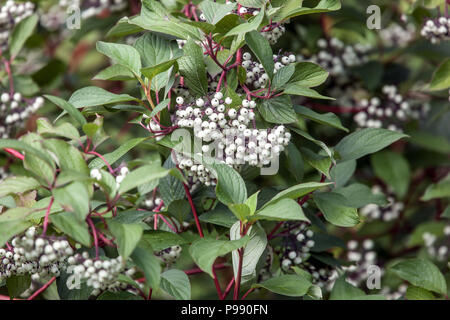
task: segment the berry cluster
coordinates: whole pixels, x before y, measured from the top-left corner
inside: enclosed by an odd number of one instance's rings
[[[362,110],[354,115],[354,120],[358,126],[364,128],[386,128],[393,131],[402,131],[402,126],[404,122],[414,119],[418,119],[429,111],[429,105],[425,104],[418,106],[411,105],[398,91],[397,87],[393,85],[386,85],[382,87],[383,98],[374,97],[369,100],[367,99],[359,100],[358,107]]]
[[[303,266],[304,269],[312,275],[312,280],[313,284],[317,285],[320,287],[329,291],[331,290],[335,281],[338,277],[338,273],[336,268],[322,262],[311,259],[309,259]]]
[[[408,24],[405,26],[396,23],[392,23],[386,28],[380,30],[380,37],[384,45],[390,47],[395,46],[400,47],[404,47],[414,40],[416,31],[414,24]]]
[[[330,73],[331,76],[335,77],[338,84],[341,84],[349,81],[348,69],[352,67],[359,66],[365,63],[369,60],[368,51],[370,50],[370,46],[361,44],[349,45],[344,44],[342,41],[336,38],[332,38],[328,40],[322,39],[317,40],[317,45],[319,48],[319,52],[312,56],[309,60],[318,64]],[[301,55],[299,60],[304,60]]]
[[[256,61],[253,61],[250,53],[246,52],[243,55],[243,59],[242,66],[246,71],[246,84],[249,88],[254,89],[264,88],[267,84],[269,77],[265,71],[262,64]],[[274,69],[274,74],[280,69],[296,61],[295,55],[291,54],[279,54],[277,55],[273,55],[273,59],[275,64]]]
[[[43,278],[54,276],[59,276],[61,271],[65,269],[67,259],[73,254],[73,250],[65,239],[57,239],[45,238],[37,234],[36,229],[32,227],[25,232],[23,236],[17,236],[11,241],[12,246],[9,250],[0,249],[0,281],[14,275],[31,274],[32,280],[37,281]]]
[[[422,235],[424,240],[426,249],[429,255],[438,261],[445,262],[449,261],[450,257],[450,225],[447,225],[444,229],[444,236],[440,240],[436,235],[426,232]]]
[[[422,28],[421,33],[422,36],[431,41],[431,43],[436,44],[442,41],[446,41],[450,40],[450,17],[440,17],[437,19],[430,19],[425,22]]]
[[[21,94],[17,92],[12,95],[5,92],[0,95],[0,138],[10,138],[18,128],[22,127],[25,120],[32,114],[44,105],[44,99],[40,97],[30,99],[24,98]]]
[[[8,0],[2,6],[0,10],[0,50],[5,51],[8,46],[8,41],[15,26],[20,22],[34,13],[35,5],[31,2],[16,2],[12,0]]]
[[[121,183],[129,172],[129,169],[125,166],[123,166],[117,169],[116,169],[119,173],[117,174],[115,178],[116,182],[116,186],[117,190],[119,188]],[[96,179],[94,180],[100,181],[102,178],[102,174],[99,169],[95,168],[91,170],[90,173],[91,178]]]
[[[280,254],[281,268],[285,271],[289,270],[292,265],[301,265],[309,257],[309,253],[310,249],[314,246],[315,242],[311,239],[315,233],[312,230],[308,229],[310,223],[303,222],[299,224],[295,224],[291,222],[288,222],[284,224],[288,233],[283,238],[283,245]]]
[[[204,99],[200,98],[193,103],[185,103],[183,97],[176,97],[177,110],[171,121],[180,127],[193,128],[195,137],[210,144],[202,144],[202,152],[222,161],[231,166],[238,166],[247,163],[253,166],[261,167],[270,163],[272,159],[280,154],[289,142],[291,135],[282,125],[269,129],[263,130],[249,127],[250,122],[254,120],[255,114],[253,110],[256,106],[256,102],[245,99],[238,108],[229,107],[234,101],[229,97],[224,97],[221,92],[217,92],[211,100],[208,96]],[[211,173],[205,168],[200,166],[194,161],[183,156],[179,161],[179,167],[193,173],[187,175],[197,177],[202,183],[211,183]]]
[[[388,190],[387,199],[389,203],[386,207],[381,207],[376,204],[369,204],[361,208],[360,213],[364,216],[370,221],[376,220],[380,220],[386,222],[392,221],[398,218],[400,214],[404,208],[403,202],[397,202],[393,193]],[[377,185],[372,186],[372,192],[375,194],[382,194],[382,188]]]
[[[347,260],[353,264],[347,267],[344,266],[342,269],[346,271],[347,281],[353,285],[358,286],[369,276],[368,271],[369,267],[376,264],[377,260],[377,253],[373,249],[374,245],[373,240],[369,239],[365,239],[361,244],[354,240],[349,241],[347,244]]]
[[[113,291],[123,290],[128,288],[128,284],[118,281],[119,275],[124,274],[131,277],[136,272],[136,268],[125,268],[121,255],[114,259],[101,260],[99,259],[90,259],[87,251],[82,253],[78,253],[68,259],[68,263],[72,266],[73,273],[81,281],[85,281],[87,286],[94,288],[92,295],[97,295],[104,291]]]
[[[155,255],[163,261],[168,267],[172,264],[180,257],[182,249],[180,245],[175,245],[155,253]]]

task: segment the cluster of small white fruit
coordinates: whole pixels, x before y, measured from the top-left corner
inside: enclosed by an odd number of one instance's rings
[[[117,189],[119,188],[121,183],[124,179],[127,174],[129,173],[129,169],[125,166],[124,166],[122,167],[121,167],[118,175],[116,175],[115,179],[116,183],[116,187]],[[98,181],[100,181],[102,178],[102,174],[99,169],[95,168],[90,170],[90,177]]]
[[[320,262],[316,264],[311,261],[311,259],[304,264],[303,268],[311,274],[313,283],[323,289],[330,291],[332,288],[334,283],[339,275],[335,267],[325,264]]]
[[[389,47],[394,46],[404,47],[414,40],[416,32],[416,29],[414,25],[410,23],[405,26],[400,26],[402,25],[396,23],[392,23],[386,28],[380,30],[380,37],[382,41],[385,45]]]
[[[384,207],[380,207],[379,205],[375,204],[368,204],[360,209],[360,213],[364,216],[370,221],[377,220],[381,220],[387,222],[397,219],[404,208],[404,203],[396,200],[394,195],[392,192],[388,191],[387,197],[388,205]],[[372,193],[379,194],[383,193],[382,188],[378,185],[374,185],[372,188]]]
[[[12,246],[11,250],[0,249],[0,282],[4,279],[14,275],[31,274],[31,279],[38,282],[40,279],[55,276],[59,276],[61,271],[65,269],[67,259],[73,255],[73,250],[65,239],[55,239],[45,238],[37,234],[35,227],[31,227],[25,232],[23,236],[16,236],[11,242]]]
[[[437,19],[430,19],[425,22],[422,28],[421,33],[422,36],[429,40],[434,44],[440,43],[442,41],[446,41],[450,40],[450,17],[440,17]]]
[[[397,87],[393,85],[386,85],[382,87],[383,98],[374,97],[369,100],[367,99],[363,99],[358,102],[358,107],[362,110],[354,115],[354,120],[359,127],[374,128],[386,128],[393,131],[402,131],[402,124],[407,121],[413,119],[418,119],[429,111],[429,104],[423,104],[420,106],[411,105],[398,91]]]
[[[180,256],[181,255],[182,247],[178,245],[176,245],[167,248],[155,253],[155,255],[163,261],[168,266],[174,263]]]
[[[434,258],[438,261],[443,262],[448,261],[450,257],[450,225],[446,225],[443,232],[444,236],[440,241],[437,236],[426,231],[423,235],[425,246],[429,255]]]
[[[154,119],[150,119],[147,125],[147,129],[151,132],[154,133],[154,139],[157,141],[159,141],[164,138],[164,134],[161,133],[161,129],[162,131],[160,124],[155,121]],[[148,116],[147,115],[143,115],[143,118],[148,118]]]
[[[359,66],[369,61],[368,51],[372,48],[368,45],[361,44],[347,45],[337,38],[331,38],[330,40],[320,39],[317,41],[317,45],[320,49],[318,53],[312,56],[309,60],[318,64],[330,73],[330,75],[334,77],[338,84],[344,83],[349,81],[348,68]],[[306,60],[301,55],[298,60]]]
[[[230,97],[224,97],[221,92],[217,92],[212,99],[208,97],[204,99],[200,98],[193,103],[185,103],[183,97],[176,97],[177,110],[171,121],[180,127],[193,128],[195,137],[204,142],[211,143],[202,145],[202,152],[209,155],[215,151],[214,157],[219,160],[231,166],[239,166],[247,163],[253,166],[261,167],[269,164],[273,158],[278,156],[289,142],[291,135],[282,125],[269,129],[249,129],[248,125],[256,117],[253,109],[257,106],[255,101],[244,99],[238,109],[225,106],[234,103]],[[205,168],[189,158],[183,155],[178,163],[180,169],[186,169],[189,176],[199,176],[199,181],[206,183],[211,183],[210,172]]]
[[[122,10],[127,7],[127,0],[59,0],[59,6],[64,8],[71,7],[77,7],[81,8],[81,19],[88,19],[92,17],[96,16],[100,14],[105,10],[109,10],[111,12],[117,12]]]
[[[405,294],[408,288],[408,285],[404,283],[401,283],[396,290],[392,290],[391,288],[387,287],[383,287],[380,292],[381,295],[385,296],[387,300],[397,300],[403,297]]]
[[[289,231],[289,234],[283,237],[282,253],[281,251],[280,254],[281,267],[284,271],[288,271],[293,264],[297,266],[301,264],[309,257],[309,253],[310,249],[314,246],[315,242],[311,239],[315,233],[308,228],[310,224],[305,222]],[[292,226],[293,222],[287,222],[284,226],[289,230]]]
[[[0,95],[0,138],[9,138],[18,128],[22,127],[23,123],[29,116],[37,111],[44,103],[44,99],[40,97],[29,99],[24,98],[21,93],[16,92],[12,95],[5,92]]]
[[[0,48],[3,52],[7,49],[8,45],[8,41],[15,26],[20,22],[33,14],[35,6],[32,2],[16,2],[12,0],[8,0],[2,6],[0,10]]]
[[[163,201],[161,197],[155,197],[151,196],[144,201],[144,205],[147,209],[151,210],[159,206],[160,206]]]
[[[246,71],[246,83],[249,87],[253,89],[264,88],[267,84],[269,77],[265,71],[262,64],[256,61],[253,61],[250,53],[246,52],[243,55],[243,59],[242,66]],[[291,54],[279,54],[277,55],[273,55],[273,59],[275,63],[274,68],[274,73],[275,73],[282,68],[296,61],[295,55]]]
[[[125,269],[123,258],[120,256],[114,259],[101,260],[99,259],[91,259],[86,251],[82,253],[78,253],[68,259],[68,262],[75,276],[81,281],[85,281],[87,286],[94,288],[92,295],[97,295],[104,291],[110,291],[114,292],[120,290],[124,290],[128,288],[128,284],[118,281],[119,275],[124,274],[131,277],[135,274],[136,270],[135,268]]]
[[[343,270],[346,271],[346,280],[355,286],[359,286],[369,275],[368,268],[369,270],[370,266],[376,265],[377,259],[377,253],[373,250],[374,244],[372,239],[367,239],[362,242],[361,246],[356,240],[352,240],[347,243],[347,260],[353,264],[349,266],[342,266]]]

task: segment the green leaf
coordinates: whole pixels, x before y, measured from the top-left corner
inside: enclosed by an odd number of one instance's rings
[[[450,152],[450,143],[448,139],[444,137],[431,134],[427,132],[420,131],[416,131],[411,133],[411,142],[416,145],[420,146],[421,148],[435,152],[442,153],[446,155]]]
[[[332,192],[327,193],[319,193],[314,195],[314,200],[316,204],[319,209],[324,215],[325,219],[331,223],[337,226],[347,227],[351,227],[357,225],[360,221],[357,210],[358,209],[347,206],[347,201],[345,197],[340,194]]]
[[[199,96],[203,96],[207,94],[208,88],[206,72],[206,67],[205,63],[203,59],[203,52],[200,46],[199,46],[191,39],[189,39],[183,48],[184,52],[184,56],[178,60],[179,70],[180,74],[184,77],[185,83],[188,88],[194,95]]]
[[[164,202],[165,206],[169,207],[172,202],[178,200],[185,198],[185,191],[182,182],[171,175],[168,175],[160,180],[159,185],[161,196]],[[163,166],[163,167],[167,169],[171,169],[176,167],[171,158],[172,157],[168,157]]]
[[[54,164],[50,157],[45,153],[33,146],[27,141],[21,141],[14,139],[0,139],[0,147],[1,149],[10,148],[14,149],[17,151],[24,151],[26,155],[32,155],[37,157],[43,160],[48,164],[54,166]],[[29,135],[22,137],[23,140],[27,140],[26,139]],[[37,143],[33,145],[37,145]]]
[[[292,186],[280,192],[276,195],[261,208],[271,205],[283,199],[297,199],[318,189],[327,186],[331,185],[333,183],[310,182],[304,183]]]
[[[330,171],[330,175],[333,182],[334,180],[335,186],[336,188],[343,187],[350,179],[353,175],[355,171],[356,167],[356,160],[351,160],[349,161],[341,162],[336,164]]]
[[[107,160],[110,165],[114,164],[117,161],[128,152],[135,147],[148,138],[133,138],[135,139],[131,139],[120,145],[121,146],[112,152],[103,155],[103,157]],[[102,159],[98,158],[96,158],[89,163],[89,168],[92,169],[96,168],[99,169],[105,166],[107,166],[106,165]]]
[[[58,166],[64,170],[71,170],[88,175],[89,171],[85,161],[81,153],[78,149],[66,142],[61,140],[53,139],[48,139],[43,142],[46,149],[56,156]]]
[[[308,133],[299,129],[294,127],[291,127],[289,128],[297,134],[310,141],[314,143],[323,149],[330,158],[331,159],[333,159],[333,154],[326,144],[314,138]]]
[[[355,183],[346,187],[342,187],[334,189],[334,192],[343,195],[347,199],[346,203],[352,207],[359,208],[364,206],[368,204],[376,204],[382,206],[386,205],[388,203],[384,194],[373,194],[371,188],[365,185],[357,183]]]
[[[128,174],[127,174],[125,178],[120,185],[119,189],[119,193],[122,194],[139,186],[154,180],[162,178],[166,176],[169,172],[169,170],[163,168],[158,165],[146,165],[132,171]]]
[[[201,2],[199,6],[203,13],[206,19],[206,21],[215,26],[218,22],[232,11],[233,11],[236,6],[236,3],[223,4],[215,2],[208,0],[204,0],[206,1]]]
[[[222,203],[218,203],[216,207],[214,209],[207,212],[201,214],[199,218],[200,220],[201,221],[218,225],[229,228],[237,221],[237,219],[233,213],[224,205]]]
[[[267,122],[280,124],[284,124],[296,122],[297,118],[292,106],[292,104],[289,96],[281,96],[270,99],[265,99],[262,103],[258,105],[258,109],[261,115]]]
[[[10,39],[10,43],[9,50],[12,57],[15,57],[19,53],[26,41],[32,34],[39,20],[38,14],[34,14],[21,21],[15,26],[12,34]]]
[[[141,15],[130,19],[129,23],[136,25],[142,28],[150,31],[157,32],[164,34],[168,34],[176,37],[177,38],[186,40],[190,38],[199,41],[203,40],[202,35],[199,29],[186,23],[179,22],[172,19],[149,19],[146,17]]]
[[[274,69],[274,63],[272,50],[270,45],[267,39],[262,36],[258,31],[252,31],[245,34],[245,40],[247,45],[255,55],[263,66],[266,72],[269,77],[269,79],[273,79]]]
[[[443,90],[446,89],[450,88],[450,58],[446,60],[437,68],[438,69],[434,72],[430,85],[430,90],[435,91]]]
[[[405,297],[407,300],[434,300],[435,296],[429,291],[419,287],[413,286],[409,286],[406,292]]]
[[[329,12],[338,10],[342,7],[339,0],[321,0],[315,7],[311,8],[301,6],[302,2],[298,3],[298,1],[293,1],[294,5],[283,8],[274,16],[274,21],[278,22],[284,20],[292,18],[298,16],[307,14]]]
[[[422,201],[427,201],[438,198],[445,198],[450,197],[450,175],[449,173],[446,177],[437,183],[429,185],[425,191],[424,195],[421,198]]]
[[[330,173],[329,171],[331,167],[332,163],[332,159],[328,156],[323,154],[323,152],[316,153],[309,149],[305,148],[301,148],[301,151],[304,158],[308,164],[330,179]]]
[[[251,220],[256,219],[268,220],[281,221],[288,220],[309,221],[304,214],[302,209],[300,205],[295,201],[291,199],[282,199],[275,202],[276,203],[267,204],[261,209],[257,211],[255,215],[251,216]]]
[[[390,270],[399,277],[409,282],[415,286],[444,295],[447,294],[447,285],[444,277],[438,268],[433,263],[428,260],[422,259],[406,259],[390,267]]]
[[[28,289],[30,288],[31,282],[31,276],[29,275],[22,275],[18,276],[13,276],[9,278],[6,279],[6,288],[7,286],[9,296],[14,298],[18,297]]]
[[[335,149],[339,154],[341,158],[341,161],[346,161],[360,158],[368,154],[374,153],[382,149],[396,141],[407,136],[407,135],[397,132],[379,128],[368,128],[359,130],[345,137],[336,145]]]
[[[240,239],[232,241],[226,240],[219,240],[204,238],[199,239],[193,242],[189,249],[190,254],[192,258],[199,268],[213,277],[212,270],[213,264],[217,257],[225,255],[230,252],[238,249],[245,245],[249,241],[249,237],[246,236]]]
[[[53,193],[56,203],[60,204],[66,211],[74,212],[76,218],[80,221],[84,221],[84,220],[89,212],[89,201],[90,197],[86,185],[80,182],[76,181],[68,185],[60,188],[54,188]]]
[[[301,181],[303,177],[304,173],[304,163],[303,158],[300,152],[295,145],[291,142],[290,141],[287,147],[286,146],[285,152],[287,160],[288,169],[289,171],[294,177],[297,182]]]
[[[98,41],[96,45],[97,51],[107,56],[119,64],[127,68],[137,76],[141,75],[140,74],[141,66],[141,59],[139,53],[136,49],[131,46],[123,44],[111,43],[106,42]]]
[[[299,114],[304,118],[314,121],[321,124],[330,126],[342,130],[346,132],[350,131],[342,125],[340,120],[334,113],[330,113],[320,114],[308,108],[301,106],[294,106],[294,108],[295,112]]]
[[[239,220],[243,221],[247,220],[246,219],[250,214],[250,207],[245,204],[228,204],[228,207]]]
[[[10,194],[22,193],[38,188],[41,184],[33,178],[29,177],[10,177],[0,182],[0,198]]]
[[[300,62],[295,64],[295,70],[293,75],[288,82],[297,84],[296,85],[309,88],[318,86],[325,82],[329,74],[328,72],[318,65],[314,63],[310,62]]]
[[[161,277],[160,272],[161,274],[161,268],[160,261],[155,257],[153,253],[145,249],[138,246],[134,250],[131,256],[131,258],[138,267],[143,271],[145,278],[145,283],[154,290],[158,289],[160,283]]]
[[[110,104],[115,103],[133,101],[137,101],[139,100],[127,94],[115,94],[98,87],[93,86],[89,86],[78,90],[73,93],[70,98],[69,101],[74,107],[79,108],[98,106]]]
[[[250,211],[250,215],[253,215],[255,212],[257,207],[258,195],[260,191],[257,191],[245,201],[245,204],[249,207]]]
[[[215,173],[217,178],[216,193],[218,200],[227,205],[230,204],[235,204],[244,203],[247,198],[247,190],[244,181],[237,171],[236,171],[231,167],[225,164],[214,164],[211,166]]]
[[[69,114],[72,118],[76,120],[81,126],[87,123],[86,120],[80,111],[79,111],[70,103],[58,97],[49,95],[44,95],[45,99],[46,98],[59,107]]]
[[[173,59],[154,66],[148,67],[141,69],[141,73],[146,77],[149,79],[153,79],[156,76],[166,71],[172,67],[175,63],[177,59]]]
[[[128,68],[123,66],[120,64],[116,64],[111,66],[110,66],[103,70],[98,73],[92,80],[101,80],[122,81],[131,80],[135,79],[133,74]]]
[[[12,237],[21,233],[31,226],[32,225],[31,223],[27,221],[17,220],[12,220],[8,221],[0,222],[0,247],[4,247],[4,246],[8,240],[9,241]]]
[[[388,151],[384,151],[372,155],[371,160],[372,166],[376,175],[388,185],[390,185],[394,190],[399,198],[403,198],[408,190],[410,182],[410,174],[411,176],[410,167],[408,162],[401,154]]]
[[[241,284],[244,284],[252,280],[256,277],[256,268],[258,263],[266,248],[268,240],[267,241],[267,236],[263,228],[257,224],[253,224],[247,232],[250,239],[244,247],[244,251],[242,263],[241,276]],[[236,222],[230,229],[230,240],[236,240],[241,239],[240,228],[240,222]],[[233,267],[235,278],[238,272],[239,262],[239,254],[237,250],[232,252]]]
[[[263,20],[265,12],[265,8],[261,8],[260,12],[255,16],[250,18],[249,20],[250,22],[241,23],[227,32],[225,36],[226,37],[237,35],[244,37],[245,33],[250,32],[254,30],[257,30]]]
[[[255,284],[251,287],[255,288],[259,288],[261,287],[278,294],[286,296],[296,297],[300,297],[305,295],[308,291],[311,286],[311,282],[304,277],[297,275],[281,275],[283,276],[275,277],[271,278],[261,283]]]
[[[117,243],[119,255],[122,256],[124,260],[127,260],[134,250],[139,242],[143,233],[142,225],[136,224],[126,224],[117,222],[113,220],[109,219],[108,222],[108,226],[111,232],[114,236]]]
[[[51,221],[56,227],[76,241],[89,248],[91,244],[91,237],[87,227],[87,225],[84,221],[80,221],[76,218],[72,212],[64,212],[60,213],[51,215]]]
[[[187,243],[187,240],[177,234],[170,232],[159,230],[151,230],[144,233],[142,238],[144,242],[150,244],[152,248],[156,251],[160,251],[170,247]]]
[[[48,119],[44,118],[40,118],[36,120],[37,128],[37,132],[44,137],[49,136],[57,136],[66,138],[79,141],[80,137],[78,131],[71,123],[65,122],[57,126],[53,126]]]
[[[281,68],[277,71],[273,77],[272,84],[273,88],[281,89],[291,78],[293,75],[295,71],[295,65],[291,64]]]
[[[303,96],[316,99],[335,100],[335,99],[330,97],[324,96],[320,94],[316,91],[305,86],[301,85],[297,83],[291,83],[286,86],[286,87],[283,92],[285,94]]]
[[[161,288],[176,299],[179,300],[191,300],[191,287],[189,279],[185,272],[175,269],[171,269],[161,274],[161,282],[160,284]]]
[[[354,299],[365,295],[364,291],[360,289],[355,287],[349,283],[345,280],[345,276],[340,276],[335,282],[332,289],[330,296],[330,300],[352,300]]]

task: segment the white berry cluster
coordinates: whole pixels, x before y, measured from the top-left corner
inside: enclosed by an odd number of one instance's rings
[[[22,127],[26,119],[44,105],[44,99],[40,97],[29,99],[24,97],[18,91],[12,95],[5,92],[0,95],[0,138],[10,138],[18,128]]]
[[[86,285],[94,289],[91,295],[97,295],[104,291],[110,291],[114,292],[120,290],[128,289],[128,284],[118,281],[119,275],[124,274],[130,277],[134,275],[137,269],[133,268],[125,269],[121,255],[114,259],[107,259],[103,260],[90,258],[87,252],[78,253],[68,259],[68,263],[70,264],[74,274],[81,281],[86,283]]]
[[[386,128],[393,131],[402,131],[402,127],[403,123],[413,119],[418,119],[429,111],[429,104],[424,104],[420,106],[413,105],[404,98],[398,91],[397,87],[393,85],[385,85],[382,89],[382,98],[374,97],[369,100],[367,99],[363,99],[358,102],[358,107],[362,110],[354,115],[354,120],[360,128]]]
[[[35,5],[31,2],[16,2],[12,0],[8,0],[1,6],[0,11],[0,48],[2,51],[6,50],[8,45],[8,41],[15,26],[20,22],[34,13]]]
[[[262,28],[260,32],[262,36],[264,36],[269,42],[272,45],[276,44],[280,38],[285,34],[286,29],[282,24],[276,23],[272,23]]]
[[[317,63],[330,73],[331,76],[336,77],[340,77],[344,78],[339,82],[345,82],[349,80],[347,78],[348,68],[359,66],[369,61],[368,51],[372,48],[368,45],[361,44],[347,45],[337,38],[331,38],[330,40],[320,39],[317,41],[317,45],[320,51],[310,58],[311,61]]]
[[[116,186],[117,190],[119,188],[121,183],[129,172],[129,170],[126,166],[122,166],[119,171],[119,173],[115,176]],[[90,177],[98,181],[100,181],[102,178],[102,174],[99,169],[95,168],[90,170]]]
[[[155,255],[163,261],[168,266],[172,264],[180,257],[182,249],[180,245],[175,245],[155,253]]]
[[[117,12],[123,10],[127,7],[127,0],[59,0],[59,6],[65,8],[71,6],[81,7],[81,19],[88,19],[92,17],[96,16],[100,14],[105,10],[109,10],[111,12]]]
[[[246,52],[243,55],[243,59],[242,66],[246,71],[246,84],[249,88],[254,89],[264,88],[268,83],[269,77],[265,71],[262,64],[256,61],[253,61],[250,53]],[[296,62],[296,57],[292,54],[279,54],[277,55],[273,55],[273,59],[275,63],[274,68],[274,73],[275,73],[282,68]]]
[[[412,24],[408,24],[405,26],[396,23],[392,23],[386,28],[380,30],[380,37],[384,45],[389,47],[393,46],[404,47],[414,40],[416,31],[416,27]]]
[[[185,103],[183,97],[176,97],[177,110],[171,121],[180,127],[193,129],[195,137],[208,144],[202,144],[202,150],[203,154],[213,157],[231,166],[237,167],[244,164],[261,167],[270,163],[273,158],[278,156],[289,142],[291,135],[282,125],[269,129],[248,128],[256,116],[254,110],[256,106],[256,101],[244,99],[238,108],[230,107],[233,101],[230,97],[224,97],[221,92],[217,92],[212,99],[208,97],[198,99],[192,103]],[[178,163],[180,169],[186,169],[189,176],[197,176],[201,182],[206,184],[211,183],[210,172],[204,166],[199,167],[197,162],[182,156]]]
[[[430,19],[425,22],[423,28],[422,26],[421,35],[430,41],[434,44],[440,43],[441,42],[450,40],[450,17],[440,17],[437,19]]]
[[[0,249],[0,281],[13,275],[31,274],[32,280],[39,281],[40,279],[55,276],[59,276],[61,271],[65,269],[67,259],[73,254],[73,250],[65,239],[59,239],[45,238],[37,234],[35,227],[31,227],[25,232],[23,236],[17,236],[11,241],[12,246],[11,250]]]
[[[338,273],[336,269],[329,265],[310,259],[302,267],[311,274],[313,284],[317,285],[322,288],[330,291],[335,281],[338,277]]]
[[[423,235],[423,238],[427,252],[431,257],[441,262],[445,262],[449,261],[450,257],[450,225],[447,225],[444,229],[444,236],[440,239],[435,235],[426,231]]]
[[[349,266],[342,266],[343,270],[346,271],[346,280],[355,286],[359,286],[362,282],[366,280],[369,275],[368,268],[373,265],[376,265],[377,261],[377,253],[373,250],[374,244],[372,239],[367,239],[360,243],[356,240],[352,240],[347,243],[347,260],[353,264]]]
[[[395,197],[392,191],[388,190],[387,195],[388,205],[382,207],[376,204],[368,204],[360,209],[360,213],[367,218],[368,221],[380,220],[386,222],[392,221],[398,218],[404,208],[404,204],[400,201],[396,201]],[[375,184],[372,188],[372,193],[377,194],[382,194],[383,192],[381,186]]]
[[[388,287],[383,287],[379,293],[386,297],[387,300],[398,300],[404,296],[408,288],[408,285],[404,283],[402,284],[400,284],[397,289],[394,290]]]
[[[309,253],[310,249],[314,246],[315,242],[311,239],[315,233],[309,229],[309,223],[304,222],[297,226],[293,226],[294,223],[288,222],[284,224],[286,228],[290,232],[283,238],[283,243],[280,254],[281,267],[284,271],[288,271],[293,265],[297,266],[303,263],[309,257]]]

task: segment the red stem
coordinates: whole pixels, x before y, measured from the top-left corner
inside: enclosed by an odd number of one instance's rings
[[[56,279],[56,277],[52,277],[48,282],[31,295],[27,300],[32,300],[37,296],[48,288]]]
[[[196,210],[188,187],[184,182],[183,185],[186,195],[188,199],[196,224],[200,237],[203,238],[204,236]]]
[[[47,205],[46,213],[44,219],[43,231],[43,235],[45,235],[47,230],[49,219],[49,215],[51,210],[52,204],[53,206],[54,197],[52,196],[50,200],[48,207]]]
[[[87,154],[91,154],[96,156],[103,160],[103,161],[106,165],[107,166],[110,173],[114,175],[114,171],[108,162],[103,156],[98,153],[94,151],[91,151],[87,152]]]
[[[25,156],[16,150],[11,148],[5,148],[4,150],[10,154],[23,161],[25,157]]]
[[[88,216],[86,220],[92,231],[94,239],[95,250],[96,254],[96,259],[100,258],[99,257],[99,249],[97,233],[95,226],[91,218],[89,217]]]

